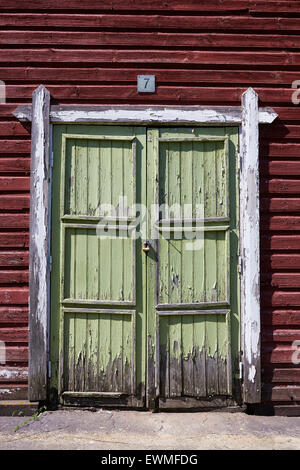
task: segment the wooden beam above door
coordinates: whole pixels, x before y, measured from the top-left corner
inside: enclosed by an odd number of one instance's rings
[[[215,107],[197,106],[107,106],[100,105],[92,106],[73,106],[65,105],[59,106],[55,105],[50,107],[50,122],[55,123],[81,123],[79,122],[107,123],[156,124],[163,124],[164,123],[180,125],[199,125],[203,124],[210,125],[222,124],[231,125],[239,125],[242,121],[242,106],[229,107],[213,106]],[[19,105],[13,113],[20,121],[32,121],[32,105]],[[259,123],[271,123],[276,119],[277,115],[272,108],[262,108],[259,108]]]

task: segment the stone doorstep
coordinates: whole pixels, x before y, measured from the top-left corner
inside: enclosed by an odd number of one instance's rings
[[[27,400],[0,400],[0,416],[10,416],[15,417],[28,416],[32,416],[38,411],[39,407],[39,402],[30,402]]]

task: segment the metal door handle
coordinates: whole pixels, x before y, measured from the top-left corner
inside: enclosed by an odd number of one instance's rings
[[[148,253],[150,251],[150,247],[148,242],[144,242],[142,248],[142,250],[144,253]]]

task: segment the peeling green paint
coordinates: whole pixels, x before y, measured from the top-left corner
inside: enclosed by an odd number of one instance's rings
[[[135,397],[141,406],[156,407],[158,397],[207,397],[231,394],[232,363],[235,369],[239,352],[239,284],[237,261],[239,243],[238,222],[238,190],[236,154],[238,134],[236,128],[195,128],[192,133],[188,128],[152,129],[117,126],[72,125],[68,126],[54,126],[54,148],[52,227],[53,267],[51,279],[51,348],[52,374],[50,386],[52,396],[66,392],[120,392],[120,396]],[[84,223],[90,227],[96,222],[87,218],[98,214],[99,202],[116,202],[121,188],[130,203],[134,198],[150,207],[155,202],[162,204],[192,204],[192,219],[197,216],[196,205],[203,204],[209,230],[204,230],[203,249],[196,251],[186,250],[189,239],[160,234],[158,242],[152,240],[151,219],[147,221],[148,238],[151,242],[151,250],[147,255],[141,252],[141,240],[137,240],[135,248],[130,239],[98,239],[91,228],[79,226]],[[135,134],[137,145],[137,157],[133,175],[133,153],[130,140]],[[221,221],[227,220],[228,229],[213,230]],[[80,134],[80,138],[63,138],[64,134]],[[196,139],[205,136],[206,140],[190,141],[191,136]],[[113,139],[124,136],[125,144]],[[100,135],[111,136],[101,143]],[[175,137],[181,141],[166,141]],[[128,398],[123,403],[134,403]]]

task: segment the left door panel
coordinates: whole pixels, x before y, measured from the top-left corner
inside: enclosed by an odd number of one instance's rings
[[[145,302],[143,285],[145,281],[145,260],[136,254],[141,252],[140,239],[133,234],[136,224],[136,204],[145,204],[146,196],[143,192],[146,168],[146,153],[145,128],[111,126],[71,125],[67,126],[54,126],[53,134],[52,229],[51,252],[52,256],[50,348],[51,360],[50,399],[57,399],[64,404],[97,404],[123,406],[144,406],[145,384]]]

